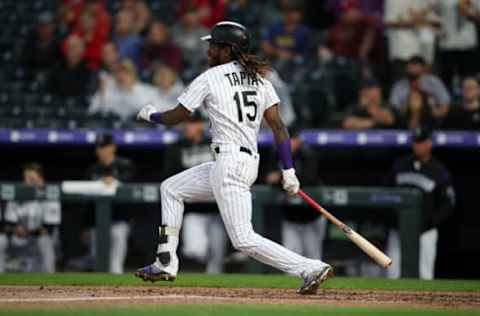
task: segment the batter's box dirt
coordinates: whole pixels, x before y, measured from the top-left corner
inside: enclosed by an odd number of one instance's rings
[[[302,296],[295,293],[295,289],[261,289],[239,288],[233,289],[217,288],[184,287],[162,286],[139,287],[83,286],[1,286],[0,291],[0,307],[17,308],[62,307],[88,306],[92,307],[99,306],[161,304],[280,304],[312,304],[334,306],[377,306],[430,307],[453,308],[480,308],[480,293],[460,292],[425,292],[403,291],[367,290],[349,290],[329,289],[319,290],[319,294],[308,296]]]

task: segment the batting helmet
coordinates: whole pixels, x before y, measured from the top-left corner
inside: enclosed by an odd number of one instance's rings
[[[221,21],[216,24],[213,28],[210,35],[203,36],[201,39],[212,43],[221,44],[225,44],[230,45],[237,49],[241,52],[248,52],[250,44],[250,35],[246,27],[238,23],[230,21]]]

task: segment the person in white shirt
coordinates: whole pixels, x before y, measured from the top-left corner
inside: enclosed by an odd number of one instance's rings
[[[154,70],[153,78],[152,82],[154,86],[156,94],[155,104],[157,104],[156,108],[160,111],[166,111],[172,109],[172,108],[168,106],[175,103],[177,99],[183,91],[185,87],[182,81],[178,76],[177,72],[172,68],[165,64],[161,64],[156,66]]]
[[[480,0],[443,0],[437,2],[435,7],[441,19],[441,26],[439,40],[439,62],[442,80],[445,82],[448,88],[452,88],[453,78],[456,75],[462,78],[468,75],[474,74],[479,70],[476,66],[476,48],[478,44],[476,23],[480,23]]]
[[[435,51],[435,34],[436,28],[439,24],[439,20],[434,11],[435,0],[385,0],[384,17],[384,23],[387,31],[389,55],[392,69],[392,76],[394,80],[398,79],[402,76],[406,61],[413,56],[420,55],[426,60],[428,64],[433,64]]]
[[[20,268],[23,272],[44,272],[51,273],[55,272],[55,241],[57,233],[57,228],[61,221],[61,206],[59,201],[32,200],[23,202],[12,201],[7,203],[4,214],[5,230],[7,233],[2,239],[0,247],[0,273],[5,271],[6,257],[5,253],[8,247],[8,252],[19,258],[22,265]],[[30,163],[24,166],[23,173],[24,183],[30,186],[41,187],[45,185],[42,166],[36,163]],[[10,236],[8,246],[5,244],[6,236]]]
[[[143,83],[139,81],[136,69],[133,63],[129,60],[125,59],[118,64],[114,70],[114,76],[115,80],[113,84],[101,84],[99,91],[96,92],[92,99],[88,110],[88,114],[113,114],[124,120],[128,120],[135,116],[144,104],[151,103],[155,103],[156,94],[154,88],[150,85]]]

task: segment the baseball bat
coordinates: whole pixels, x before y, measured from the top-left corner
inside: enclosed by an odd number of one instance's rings
[[[386,268],[390,266],[392,262],[392,260],[376,247],[366,239],[348,226],[333,215],[321,206],[303,191],[299,189],[298,195],[305,201],[318,211],[334,224],[341,230],[343,231],[346,236],[369,256],[378,264],[383,267]]]

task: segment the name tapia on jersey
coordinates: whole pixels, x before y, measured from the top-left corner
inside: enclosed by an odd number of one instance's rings
[[[225,76],[232,87],[250,85],[248,86],[254,85],[258,86],[260,82],[262,85],[263,83],[261,79],[260,79],[258,75],[251,75],[244,71],[240,71],[238,72],[226,73]]]

